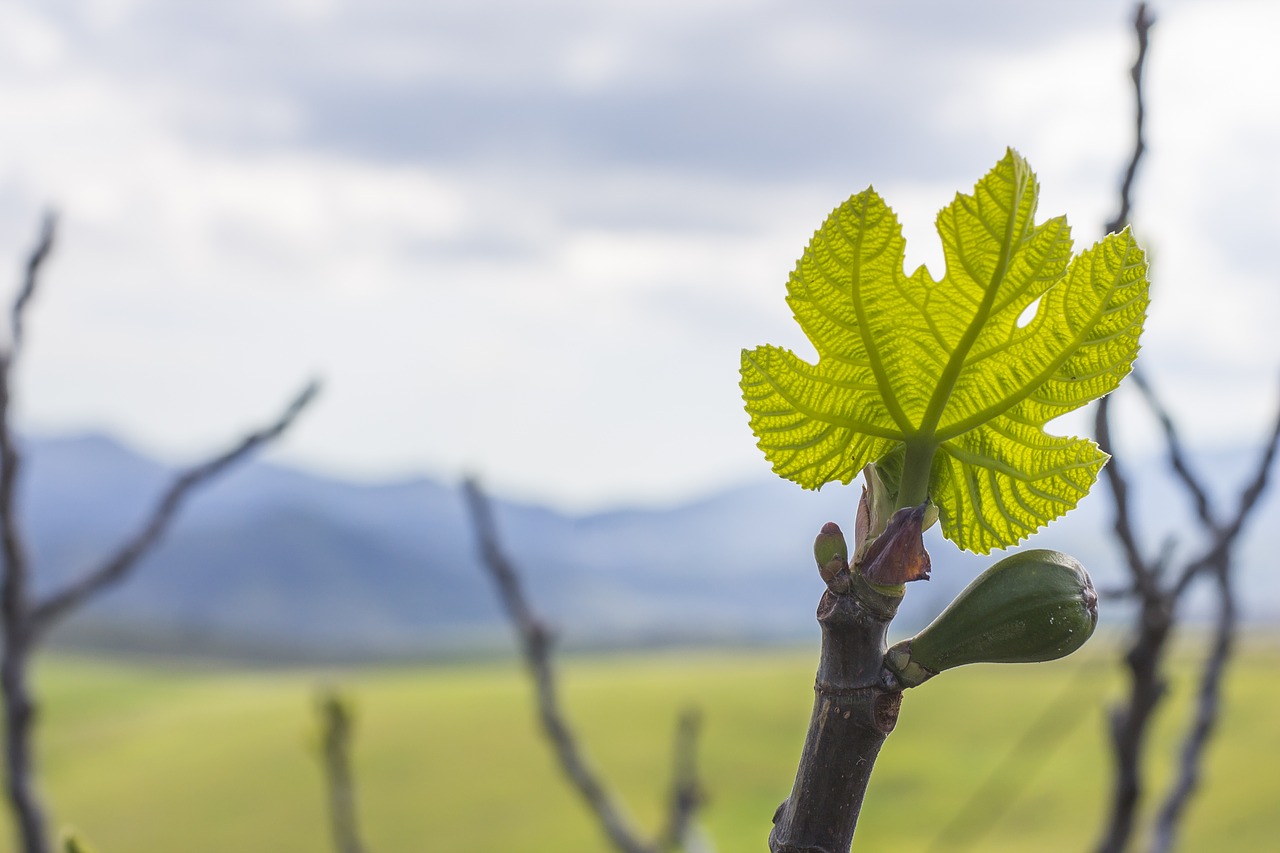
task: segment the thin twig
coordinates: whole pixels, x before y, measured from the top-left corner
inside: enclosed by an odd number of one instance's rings
[[[1206,527],[1215,532],[1219,529],[1219,525],[1213,514],[1211,502],[1206,489],[1191,470],[1177,427],[1169,412],[1151,386],[1137,370],[1129,378],[1142,393],[1149,408],[1163,429],[1171,467],[1191,495],[1198,516]]]
[[[551,656],[552,639],[550,631],[528,603],[515,567],[501,549],[489,502],[476,481],[468,480],[465,484],[465,493],[483,562],[494,582],[504,606],[517,632],[526,663],[534,680],[540,721],[566,775],[577,790],[615,848],[626,853],[655,853],[657,847],[643,841],[619,809],[602,781],[587,761],[560,708]]]
[[[688,708],[679,717],[674,743],[672,788],[669,803],[667,829],[665,833],[663,847],[667,850],[675,851],[684,850],[692,853],[696,850],[706,849],[706,843],[698,838],[695,817],[705,801],[705,794],[697,772],[697,745],[701,722],[701,713],[695,708]]]
[[[22,287],[14,301],[11,311],[11,349],[16,353],[21,347],[23,331],[23,320],[27,306],[36,291],[40,277],[40,271],[53,248],[56,233],[57,219],[56,214],[49,210],[42,220],[40,235],[35,246],[30,253],[26,264]]]
[[[1102,449],[1113,456],[1103,470],[1113,497],[1113,531],[1123,553],[1140,606],[1135,637],[1124,659],[1130,673],[1128,697],[1109,712],[1108,729],[1114,761],[1114,776],[1106,825],[1097,849],[1101,853],[1122,853],[1129,843],[1143,791],[1142,761],[1150,718],[1168,688],[1161,672],[1164,651],[1173,623],[1175,601],[1160,587],[1160,563],[1145,558],[1133,526],[1129,488],[1110,436],[1110,397],[1103,397],[1095,412],[1095,434]],[[1134,147],[1121,184],[1119,210],[1104,230],[1115,233],[1129,222],[1133,184],[1145,150],[1145,113],[1143,85],[1150,30],[1153,22],[1145,3],[1138,4],[1133,22],[1138,49],[1130,74],[1135,100]]]
[[[1128,517],[1127,487],[1113,459],[1107,470],[1116,500],[1116,535],[1126,555],[1140,607],[1136,637],[1125,658],[1131,673],[1129,702],[1113,710],[1111,721],[1112,746],[1116,761],[1116,778],[1107,830],[1098,850],[1108,853],[1119,853],[1129,844],[1142,791],[1142,753],[1152,714],[1166,687],[1160,668],[1175,622],[1177,604],[1197,577],[1208,571],[1216,578],[1219,608],[1211,652],[1202,670],[1195,716],[1182,742],[1177,776],[1155,820],[1152,853],[1166,853],[1173,848],[1184,812],[1198,785],[1202,760],[1219,715],[1223,678],[1233,650],[1237,616],[1231,581],[1233,551],[1240,534],[1264,491],[1280,440],[1280,413],[1253,475],[1242,491],[1235,515],[1225,523],[1216,514],[1207,489],[1192,471],[1172,417],[1147,382],[1139,374],[1133,377],[1164,432],[1170,467],[1188,493],[1210,543],[1203,554],[1187,561],[1168,585],[1161,583],[1159,565],[1145,561]],[[1127,222],[1131,210],[1130,195],[1139,160],[1145,149],[1142,79],[1151,21],[1144,3],[1139,5],[1134,22],[1139,54],[1132,69],[1136,106],[1135,148],[1121,188],[1120,212],[1106,228],[1115,232]],[[1098,408],[1096,424],[1100,442],[1110,448],[1107,400]]]
[[[350,701],[335,690],[326,690],[316,699],[321,728],[321,756],[328,786],[331,826],[336,853],[364,853],[365,849],[359,836],[355,805],[355,791],[351,769],[350,754],[354,723],[354,716]]]
[[[16,510],[16,488],[21,459],[11,427],[11,378],[13,365],[20,350],[25,310],[38,287],[43,267],[52,252],[56,231],[56,216],[50,212],[43,218],[40,233],[25,262],[22,285],[11,307],[11,338],[8,350],[0,352],[0,550],[3,554],[5,573],[2,606],[6,632],[25,632],[28,612],[27,588],[29,567]]]
[[[1270,475],[1280,444],[1280,410],[1278,410],[1270,433],[1247,484],[1241,491],[1235,512],[1227,523],[1213,526],[1211,542],[1203,555],[1187,564],[1177,579],[1173,589],[1174,596],[1181,596],[1200,572],[1216,568],[1221,561],[1230,562],[1230,553],[1243,530],[1244,526],[1256,510],[1268,484]]]
[[[45,853],[49,849],[44,808],[36,788],[31,734],[37,706],[29,688],[28,664],[34,640],[30,622],[29,561],[17,515],[16,488],[22,460],[13,434],[11,406],[12,370],[22,342],[23,316],[40,280],[40,274],[53,246],[56,220],[50,215],[43,222],[41,233],[25,264],[23,283],[11,309],[11,339],[8,349],[0,353],[0,549],[4,563],[4,575],[0,590],[0,614],[3,618],[3,649],[0,653],[0,688],[3,692],[6,775],[8,798],[21,848],[28,853]]]
[[[24,546],[16,508],[17,483],[22,461],[14,436],[11,401],[13,365],[24,341],[24,317],[39,286],[42,269],[53,248],[57,218],[48,214],[25,266],[23,282],[10,310],[11,336],[8,349],[0,348],[0,554],[3,558],[4,577],[0,587],[0,613],[3,642],[0,646],[0,689],[3,693],[6,786],[20,849],[28,853],[46,853],[50,850],[43,807],[36,789],[32,739],[37,706],[29,685],[30,660],[38,640],[54,622],[109,585],[122,579],[164,534],[187,496],[196,488],[286,430],[318,390],[314,383],[294,400],[276,424],[251,435],[233,449],[185,473],[175,481],[139,533],[96,570],[56,592],[38,604],[31,601],[29,556]]]
[[[1168,851],[1172,846],[1180,820],[1197,785],[1199,767],[1218,715],[1223,674],[1229,662],[1236,628],[1236,611],[1230,583],[1234,549],[1247,521],[1259,505],[1280,445],[1280,410],[1255,468],[1241,492],[1235,515],[1225,524],[1217,520],[1209,495],[1191,471],[1174,423],[1152,389],[1144,382],[1140,387],[1165,434],[1169,463],[1195,503],[1197,516],[1210,541],[1204,553],[1187,561],[1167,588],[1158,584],[1158,571],[1134,581],[1140,597],[1140,616],[1137,636],[1126,657],[1131,673],[1129,702],[1113,711],[1111,732],[1116,763],[1116,781],[1108,830],[1099,850],[1122,851],[1129,842],[1142,792],[1141,759],[1150,719],[1167,686],[1160,667],[1176,620],[1176,607],[1197,577],[1209,571],[1217,578],[1220,613],[1215,631],[1213,651],[1202,673],[1198,712],[1184,739],[1177,778],[1157,818],[1153,851]],[[1126,550],[1137,545],[1131,539],[1125,543]]]
[[[1095,435],[1100,448],[1113,457],[1104,469],[1112,492],[1115,511],[1114,529],[1125,553],[1127,562],[1134,579],[1134,586],[1141,593],[1154,587],[1153,568],[1143,557],[1133,529],[1127,480],[1123,477],[1119,464],[1115,461],[1109,422],[1110,396],[1101,399],[1095,412]],[[1134,149],[1127,165],[1120,190],[1120,201],[1118,213],[1105,227],[1105,231],[1112,233],[1119,231],[1128,223],[1132,208],[1131,197],[1136,174],[1146,149],[1144,136],[1145,118],[1143,83],[1150,28],[1154,22],[1148,11],[1146,3],[1138,3],[1133,23],[1138,45],[1138,52],[1130,71],[1135,101]]]
[[[1233,650],[1238,617],[1231,583],[1230,564],[1225,559],[1219,563],[1215,572],[1219,594],[1219,611],[1215,626],[1212,651],[1202,670],[1195,715],[1182,744],[1177,777],[1155,820],[1151,853],[1167,853],[1174,848],[1180,824],[1190,799],[1199,786],[1203,755],[1216,726],[1220,714],[1222,681]]]
[[[1199,786],[1201,763],[1209,741],[1215,729],[1220,712],[1223,679],[1232,655],[1238,620],[1231,575],[1233,550],[1245,523],[1255,510],[1265,489],[1280,441],[1280,412],[1278,412],[1269,438],[1250,480],[1241,493],[1236,513],[1227,525],[1217,528],[1215,540],[1208,554],[1188,565],[1178,580],[1176,595],[1180,594],[1199,571],[1211,568],[1218,592],[1219,606],[1213,637],[1212,650],[1202,669],[1195,714],[1182,743],[1176,778],[1155,820],[1151,853],[1167,853],[1174,847],[1183,815],[1192,796]]]
[[[1146,149],[1144,133],[1145,111],[1143,92],[1143,78],[1149,39],[1149,31],[1154,22],[1153,17],[1149,15],[1146,3],[1139,3],[1134,20],[1134,27],[1138,44],[1138,52],[1130,73],[1135,95],[1135,122],[1134,149],[1125,172],[1120,191],[1120,206],[1116,216],[1105,226],[1108,233],[1118,232],[1128,223],[1131,211],[1131,193],[1140,162]]]
[[[52,594],[33,608],[31,619],[33,631],[41,634],[68,613],[105,588],[121,580],[162,537],[175,519],[180,508],[193,492],[287,430],[298,416],[319,392],[319,384],[313,381],[302,390],[274,423],[245,437],[238,444],[219,455],[187,470],[173,481],[142,528],[97,568]]]
[[[1236,512],[1231,521],[1224,527],[1224,536],[1233,539],[1237,536],[1247,520],[1251,516],[1267,486],[1270,475],[1280,444],[1280,412],[1278,412],[1270,436],[1249,484],[1243,489],[1239,499]]]
[[[1134,528],[1128,480],[1124,475],[1122,465],[1116,457],[1116,452],[1111,437],[1109,413],[1112,397],[1108,395],[1099,400],[1095,413],[1095,436],[1100,449],[1111,457],[1102,470],[1111,491],[1113,502],[1113,531],[1125,554],[1126,562],[1132,576],[1134,589],[1141,595],[1145,595],[1156,589],[1155,569],[1144,557]]]

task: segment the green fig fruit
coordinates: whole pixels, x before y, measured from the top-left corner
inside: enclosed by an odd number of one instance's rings
[[[1097,596],[1088,573],[1076,559],[1056,551],[1033,549],[1012,554],[981,573],[921,634],[892,646],[884,660],[902,688],[917,686],[942,671],[970,663],[987,662],[1042,662],[1064,657],[1079,648],[1092,635],[1098,619]]]

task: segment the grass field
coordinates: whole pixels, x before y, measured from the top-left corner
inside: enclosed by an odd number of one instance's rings
[[[322,783],[314,753],[313,695],[323,676],[305,672],[188,671],[61,658],[46,660],[38,682],[45,709],[40,741],[44,790],[59,823],[76,825],[105,853],[312,853],[329,849]],[[1102,707],[1121,682],[1099,642],[1091,653],[1051,665],[959,669],[907,694],[900,723],[881,755],[859,829],[859,848],[869,850],[1081,851],[1097,835],[1106,784]],[[514,664],[485,663],[346,672],[328,677],[358,698],[359,715],[355,761],[363,832],[373,853],[436,851],[604,851],[598,832],[562,781],[533,723],[528,684]],[[567,707],[590,753],[614,783],[640,825],[656,828],[667,783],[671,734],[679,708],[694,703],[705,711],[701,761],[711,797],[704,824],[722,853],[763,850],[772,812],[789,790],[809,710],[815,652],[661,654],[571,659],[563,665]],[[1225,726],[1207,770],[1208,793],[1193,805],[1184,850],[1275,851],[1280,835],[1280,647],[1255,640],[1231,674]],[[1173,728],[1186,718],[1189,670],[1184,660],[1152,752],[1152,770],[1162,774],[1171,763]]]

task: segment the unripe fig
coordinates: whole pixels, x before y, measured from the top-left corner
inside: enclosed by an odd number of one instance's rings
[[[884,661],[902,687],[914,687],[940,672],[962,665],[981,662],[1040,662],[1064,657],[1082,646],[1094,631],[1098,619],[1097,596],[1088,573],[1076,559],[1056,551],[1033,549],[1012,554],[980,574],[920,635],[892,646]]]

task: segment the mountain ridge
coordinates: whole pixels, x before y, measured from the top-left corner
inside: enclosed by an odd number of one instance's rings
[[[474,536],[459,487],[422,476],[377,483],[354,483],[252,459],[193,496],[169,534],[128,579],[73,616],[54,639],[77,648],[242,649],[291,658],[326,660],[424,656],[507,647],[509,630],[476,555]],[[808,550],[813,534],[828,519],[851,529],[857,486],[806,492],[773,478],[737,485],[674,507],[605,510],[577,516],[533,504],[493,499],[502,544],[521,569],[530,597],[570,645],[589,647],[671,643],[772,643],[815,638],[813,610],[822,588]],[[27,462],[19,488],[19,511],[29,531],[36,591],[44,591],[92,567],[141,523],[176,468],[156,461],[103,434],[26,438]],[[1073,513],[1024,544],[1070,551],[1089,566],[1101,587],[1117,586],[1123,577],[1107,531],[1107,499],[1094,494]],[[898,623],[907,629],[921,626],[991,559],[962,553],[929,531],[935,568],[930,583],[913,585]],[[1280,617],[1280,587],[1273,572],[1245,565],[1245,580],[1254,584],[1246,614],[1258,620]],[[1139,509],[1143,530],[1163,523],[1179,530],[1176,490],[1158,487]],[[1264,529],[1280,519],[1280,503],[1268,499],[1253,527]],[[1257,529],[1246,545],[1246,563],[1266,560]],[[1213,464],[1219,469],[1244,468],[1242,451]],[[1155,462],[1137,468],[1143,485],[1161,466]],[[1123,611],[1104,602],[1104,618]]]

